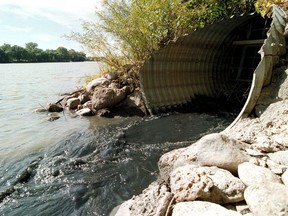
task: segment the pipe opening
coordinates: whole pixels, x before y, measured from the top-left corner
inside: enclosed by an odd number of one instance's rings
[[[151,58],[146,61],[140,72],[140,82],[143,95],[146,105],[150,113],[166,112],[171,110],[194,111],[215,111],[219,110],[231,112],[239,112],[245,103],[249,93],[254,71],[262,58],[259,52],[264,41],[267,37],[267,33],[271,21],[264,20],[261,16],[255,14],[253,15],[245,15],[221,21],[198,31],[194,32],[187,36],[180,38],[174,43],[166,47],[151,55]]]

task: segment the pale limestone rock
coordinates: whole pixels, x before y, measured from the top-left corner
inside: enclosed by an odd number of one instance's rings
[[[281,177],[283,183],[288,187],[288,170],[286,170]]]
[[[273,161],[269,159],[266,162],[267,165],[269,169],[273,172],[278,175],[282,175],[288,167],[288,166],[282,165]]]
[[[237,212],[230,210],[227,209],[217,204],[211,203],[212,202],[198,201],[195,201],[191,202],[182,202],[178,203],[174,206],[172,216],[241,216],[241,214]]]
[[[221,204],[226,203],[233,203],[241,201],[244,199],[243,195],[245,187],[241,180],[235,177],[229,172],[225,170],[214,167],[196,167],[193,165],[187,165],[176,169],[171,173],[170,182],[171,190],[177,202],[188,201],[193,201],[197,199],[197,198],[203,200]]]
[[[261,183],[252,185],[247,188],[244,193],[245,200],[254,216],[282,216],[288,215],[288,188],[283,184],[268,182],[264,182],[266,183]]]
[[[238,174],[240,179],[242,180],[245,185],[249,186],[255,184],[266,182],[269,181],[267,182],[281,183],[280,178],[274,173],[269,169],[264,167],[261,167],[251,163],[246,162],[241,164],[240,164],[238,168]]]
[[[166,212],[173,197],[172,193],[169,190],[166,185],[160,185],[156,182],[154,182],[149,185],[149,187],[144,190],[141,194],[132,198],[133,203],[134,204],[130,206],[130,212],[131,216],[147,215],[160,216],[165,216]]]
[[[288,150],[284,151],[280,151],[273,153],[268,154],[269,158],[273,161],[279,164],[283,165],[288,166]]]
[[[67,100],[67,104],[68,108],[73,110],[78,108],[78,105],[82,104],[81,103],[79,98],[71,98]]]
[[[195,168],[193,165],[188,165],[186,166],[180,167],[176,169],[171,173],[170,180],[171,191],[174,195],[175,198],[177,202],[188,201],[193,201],[197,199],[198,198],[204,199],[204,200],[209,198],[211,193],[210,190],[213,186],[213,182],[207,175],[204,169],[199,170]]]
[[[215,133],[202,137],[200,140],[186,148],[178,149],[167,153],[162,156],[159,161],[158,164],[160,171],[160,177],[163,181],[167,181],[170,172],[174,169],[181,166],[189,164],[197,164],[203,166],[216,166],[220,168],[226,169],[234,174],[237,174],[238,165],[251,159],[251,157],[243,150],[247,145],[243,143],[230,138],[223,134],[219,133]]]
[[[95,79],[89,82],[86,87],[86,91],[89,93],[93,93],[91,92],[96,88],[94,87],[101,86],[107,86],[111,83],[110,82],[108,79],[104,78],[99,78]]]
[[[131,212],[130,209],[133,204],[133,200],[129,199],[131,200],[128,200],[123,203],[119,206],[115,207],[109,215],[110,216],[131,216]]]

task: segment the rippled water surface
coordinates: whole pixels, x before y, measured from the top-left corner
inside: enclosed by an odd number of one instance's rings
[[[108,215],[115,206],[139,193],[153,181],[157,178],[157,162],[161,154],[176,148],[186,146],[205,134],[221,130],[233,120],[206,114],[187,113],[183,114],[176,113],[144,118],[135,117],[125,118],[118,117],[110,119],[97,117],[81,118],[72,118],[71,112],[65,111],[59,120],[52,122],[47,121],[47,113],[35,113],[34,109],[58,100],[60,94],[71,90],[82,84],[84,75],[97,73],[99,69],[98,64],[94,62],[86,62],[82,63],[26,64],[14,64],[0,65],[0,188],[0,215],[48,215]]]

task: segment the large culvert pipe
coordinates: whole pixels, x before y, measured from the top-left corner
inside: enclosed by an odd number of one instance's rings
[[[284,30],[286,23],[286,13],[280,8],[274,5],[273,12],[273,16],[271,24],[264,20],[259,14],[248,15],[244,15],[227,19],[209,26],[180,38],[175,42],[165,47],[152,55],[144,64],[140,72],[140,83],[145,103],[150,113],[160,112],[172,108],[180,107],[184,105],[196,106],[210,99],[222,101],[226,101],[228,107],[230,103],[239,102],[243,108],[239,116],[250,113],[254,107],[263,86],[270,83],[272,67],[279,61],[279,56],[285,54],[285,45]]]

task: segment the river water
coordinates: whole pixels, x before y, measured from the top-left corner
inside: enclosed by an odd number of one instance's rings
[[[217,115],[193,113],[173,113],[157,116],[142,118],[138,117],[120,118],[79,117],[74,118],[72,113],[66,111],[60,114],[61,118],[53,122],[48,121],[47,113],[36,113],[34,110],[50,102],[54,102],[61,98],[61,94],[75,89],[83,84],[85,75],[96,74],[99,70],[98,62],[85,62],[81,63],[6,64],[0,64],[0,215],[30,216],[89,215],[108,215],[114,207],[126,200],[139,193],[153,181],[157,178],[157,161],[162,154],[176,148],[187,146],[205,134],[219,131],[226,127],[233,119]]]

